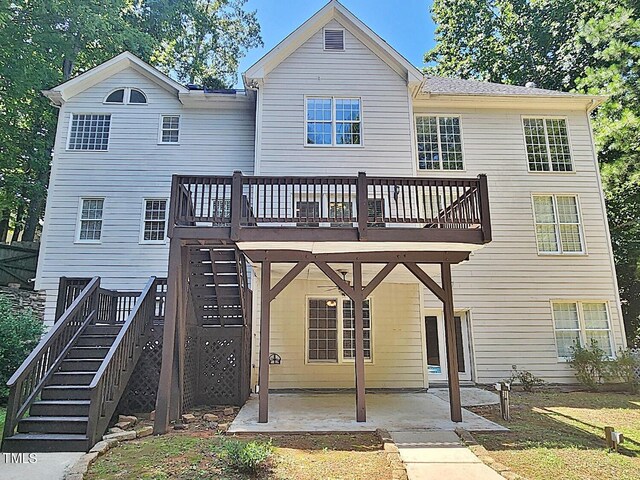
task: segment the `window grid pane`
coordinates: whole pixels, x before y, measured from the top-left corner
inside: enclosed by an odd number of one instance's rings
[[[110,121],[111,115],[73,114],[72,119],[69,137],[69,141],[68,150],[105,151],[108,149],[108,145],[110,128]]]
[[[79,239],[83,241],[99,241],[101,238],[101,234],[104,199],[83,199],[81,210]]]
[[[536,232],[538,252],[551,253],[559,253],[559,247],[556,223],[556,219],[553,196],[543,196],[539,195],[533,197],[534,205],[534,214],[536,226]]]
[[[565,358],[571,356],[572,348],[581,344],[580,339],[580,324],[578,314],[578,308],[576,302],[564,302],[562,303],[554,303],[553,306],[556,334],[557,350],[558,357]]]
[[[332,98],[318,98],[316,99],[307,99],[307,112],[306,143],[309,145],[332,145]]]
[[[549,171],[549,161],[544,119],[523,118],[525,137],[529,167],[530,171]]]
[[[566,120],[562,119],[547,119],[546,123],[550,156],[553,171],[572,171],[572,163],[569,144]]]
[[[162,122],[161,143],[177,143],[179,140],[179,132],[180,116],[162,116]]]
[[[462,145],[459,117],[439,117],[440,140],[442,156],[442,170],[463,170]]]
[[[419,169],[436,170],[441,169],[438,139],[438,132],[437,117],[433,116],[421,116],[416,118],[418,157]]]
[[[359,99],[336,99],[336,145],[361,145],[361,108]]]
[[[165,241],[167,200],[145,200],[145,216],[143,237],[144,241]]]
[[[581,232],[577,198],[573,196],[537,195],[533,197],[538,251],[542,253],[580,253],[584,251]]]
[[[572,356],[572,347],[579,346],[590,348],[592,340],[609,356],[613,356],[610,326],[607,307],[605,302],[554,302],[553,309],[558,356],[568,358]],[[580,319],[582,317],[582,325]]]
[[[332,306],[329,305],[330,301],[326,299],[309,299],[309,336],[308,357],[310,361],[330,361],[337,362],[338,358],[337,331],[337,299],[333,299]]]
[[[585,332],[586,346],[590,347],[592,342],[595,341],[599,347],[609,356],[613,356],[610,327],[607,308],[606,304],[602,302],[586,302],[581,304],[585,328]]]
[[[355,359],[355,313],[353,301],[349,300],[343,300],[343,357],[346,359]],[[365,300],[363,304],[363,320],[364,326],[363,330],[364,342],[364,346],[363,350],[365,359],[371,359],[371,327],[370,304],[369,300]]]

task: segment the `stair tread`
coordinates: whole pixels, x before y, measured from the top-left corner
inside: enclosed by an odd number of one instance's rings
[[[88,437],[84,434],[73,434],[51,433],[17,433],[13,435],[2,440],[5,441],[33,440],[52,440],[56,441],[71,440],[77,441],[78,440],[88,440]]]
[[[41,416],[31,416],[20,420],[20,422],[27,422],[31,421],[44,422],[88,422],[88,416]]]
[[[69,405],[82,406],[90,404],[90,400],[40,400],[35,402],[31,405],[57,405],[55,406],[62,405]]]
[[[95,375],[95,372],[79,371],[58,371],[53,375],[79,375],[77,374],[84,375]]]
[[[89,389],[91,388],[87,385],[48,385],[42,388],[45,389],[71,389],[69,390],[78,389]]]

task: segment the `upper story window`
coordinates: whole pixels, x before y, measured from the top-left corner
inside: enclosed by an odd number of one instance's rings
[[[570,358],[572,353],[572,348],[577,346],[590,347],[593,342],[609,356],[613,356],[611,332],[608,310],[606,302],[591,302],[559,301],[553,303],[553,315],[558,357],[563,359]]]
[[[306,98],[306,104],[305,129],[306,133],[305,144],[309,146],[337,146],[362,145],[361,129],[362,125],[361,110],[361,100],[357,98],[340,98],[329,97],[325,98]]]
[[[99,243],[101,239],[102,224],[103,220],[104,198],[82,198],[80,201],[80,206],[78,231],[76,240],[79,242],[94,243]]]
[[[117,89],[108,94],[103,103],[114,104],[147,104],[147,98],[143,91],[135,88],[126,87]]]
[[[324,50],[339,51],[344,51],[345,47],[344,40],[344,29],[324,29]]]
[[[461,130],[460,125],[460,118],[456,116],[430,116],[422,115],[416,117],[416,126],[418,161],[418,169],[423,170],[464,170]]]
[[[67,150],[99,151],[104,151],[108,150],[111,114],[72,114]]]
[[[584,253],[581,224],[577,197],[573,195],[534,195],[533,200],[538,252],[548,254],[580,254]]]
[[[161,115],[160,134],[159,142],[165,144],[174,144],[179,143],[180,116],[176,115]]]
[[[529,169],[533,172],[569,172],[573,170],[566,118],[523,118],[523,122]]]
[[[142,228],[142,243],[165,243],[167,220],[167,199],[144,199],[144,212]]]

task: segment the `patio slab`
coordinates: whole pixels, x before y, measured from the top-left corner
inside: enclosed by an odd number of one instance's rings
[[[303,432],[318,433],[372,431],[381,428],[389,431],[444,430],[452,431],[459,427],[471,431],[507,431],[508,429],[464,409],[462,423],[455,423],[450,420],[449,404],[431,393],[366,393],[367,422],[358,423],[355,419],[355,396],[351,393],[271,393],[269,397],[269,423],[258,423],[258,398],[254,394],[242,408],[230,427],[229,433],[288,433]]]
[[[31,460],[33,464],[26,460],[29,454],[18,454],[2,453],[0,463],[0,479],[5,480],[62,480],[67,472],[79,458],[83,456],[85,452],[71,452],[67,453],[62,452],[58,453],[35,453]],[[17,455],[22,455],[23,461],[18,460]]]
[[[495,405],[499,404],[500,400],[497,393],[474,387],[465,387],[461,389],[461,402],[463,407]],[[449,395],[448,388],[430,388],[429,392],[448,403],[449,401]]]

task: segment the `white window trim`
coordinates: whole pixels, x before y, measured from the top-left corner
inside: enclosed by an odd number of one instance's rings
[[[333,28],[329,27],[324,27],[322,36],[323,50],[326,52],[344,53],[347,50],[346,45],[346,36],[345,29],[343,28],[337,27]],[[341,31],[342,31],[343,37],[343,50],[327,49],[326,47],[325,34],[326,30]]]
[[[605,331],[609,332],[609,339],[612,355],[611,359],[616,357],[614,333],[612,328],[611,313],[609,301],[598,299],[585,299],[579,300],[558,298],[550,300],[551,313],[552,317],[555,347],[557,356],[558,346],[557,339],[557,331],[575,331],[575,329],[557,329],[554,308],[554,304],[559,303],[575,303],[577,307],[579,326],[579,338],[583,348],[589,346],[586,337],[586,331]],[[586,329],[584,318],[583,303],[592,303],[605,304],[605,308],[607,316],[608,329]],[[558,363],[569,362],[571,358],[556,356]]]
[[[343,345],[344,333],[344,326],[342,301],[350,298],[341,294],[331,295],[314,295],[310,294],[305,296],[305,339],[304,346],[305,350],[304,355],[305,361],[305,365],[334,365],[354,365],[355,359],[344,358],[344,349]],[[329,360],[321,360],[309,359],[309,327],[310,323],[309,312],[309,299],[319,300],[335,300],[338,302],[337,309],[337,348],[338,356],[337,361]],[[375,352],[374,303],[371,297],[368,297],[371,323],[370,333],[371,353],[371,358],[364,358],[365,363],[375,365]]]
[[[581,205],[579,195],[574,193],[551,193],[537,192],[531,194],[531,202],[533,217],[534,232],[536,245],[537,255],[543,257],[549,256],[552,257],[562,257],[573,256],[575,257],[588,256],[586,240],[584,232],[583,219],[581,211]],[[563,252],[562,243],[559,230],[559,220],[557,216],[557,196],[570,196],[575,198],[579,224],[579,230],[582,247],[582,251],[578,252]],[[555,226],[556,236],[559,248],[558,252],[550,252],[540,251],[540,247],[538,242],[537,227],[534,198],[537,196],[551,196],[553,201],[554,215],[556,218]]]
[[[447,173],[454,172],[467,172],[466,164],[467,166],[465,147],[463,121],[463,115],[458,113],[424,113],[414,113],[413,120],[413,135],[412,135],[415,152],[415,169],[418,176],[423,175],[428,175],[432,172],[443,172]],[[454,117],[458,118],[459,122],[461,145],[461,149],[463,168],[458,170],[446,170],[442,168],[442,159],[440,162],[440,169],[419,169],[419,152],[418,143],[417,120],[420,117],[437,117],[438,128],[437,132],[438,136],[438,151],[441,160],[442,156],[441,135],[439,125],[439,117]]]
[[[168,238],[167,234],[168,232],[169,206],[169,199],[165,197],[145,197],[142,201],[141,224],[139,238],[139,244],[148,245],[166,245]],[[149,201],[166,201],[165,221],[164,230],[164,240],[145,240],[144,237],[145,225],[146,203]]]
[[[576,167],[574,159],[573,145],[568,117],[564,116],[536,115],[521,115],[521,125],[523,137],[523,143],[526,163],[528,173],[537,174],[576,174]],[[546,171],[531,170],[528,157],[526,133],[524,122],[525,119],[540,119],[544,120],[543,125],[544,125],[545,139],[547,150],[547,159],[550,170]],[[570,171],[557,171],[553,169],[546,120],[564,120],[566,124],[567,134],[567,138],[571,160],[572,170]]]
[[[159,118],[158,133],[158,139],[157,143],[160,145],[180,145],[181,140],[182,122],[182,116],[179,114],[172,114],[160,114]],[[163,125],[163,121],[164,117],[178,117],[178,142],[166,142],[162,141]]]
[[[141,89],[136,87],[124,87],[120,86],[111,90],[104,98],[102,103],[106,105],[118,105],[141,106],[145,106],[149,103],[147,94]],[[107,98],[113,93],[118,90],[124,90],[123,101],[122,103],[116,102],[107,102]],[[133,90],[140,92],[145,98],[146,102],[144,103],[130,103],[130,95]]]
[[[304,127],[303,146],[306,148],[364,148],[364,106],[361,96],[334,96],[328,95],[324,96],[320,95],[304,95]],[[332,104],[331,135],[331,144],[311,144],[307,143],[308,138],[307,131],[309,121],[308,118],[308,99],[318,99],[322,100],[330,99]],[[336,132],[336,100],[359,100],[360,104],[360,144],[336,144],[337,137]],[[325,121],[324,123],[330,123]]]
[[[79,197],[78,208],[76,226],[76,231],[74,241],[74,243],[79,244],[101,244],[103,239],[106,204],[106,197],[94,196],[90,196],[86,197]],[[94,240],[80,239],[81,228],[83,219],[82,218],[82,214],[83,204],[85,200],[103,200],[103,208],[101,220],[100,240]]]
[[[67,135],[65,147],[65,152],[74,153],[104,153],[109,152],[111,145],[111,139],[114,115],[109,112],[71,112],[70,115],[69,120],[67,123]],[[107,140],[107,148],[104,150],[90,150],[74,149],[70,149],[70,143],[73,120],[75,115],[101,115],[110,117],[109,136]],[[111,105],[118,105],[116,104],[108,104]]]

